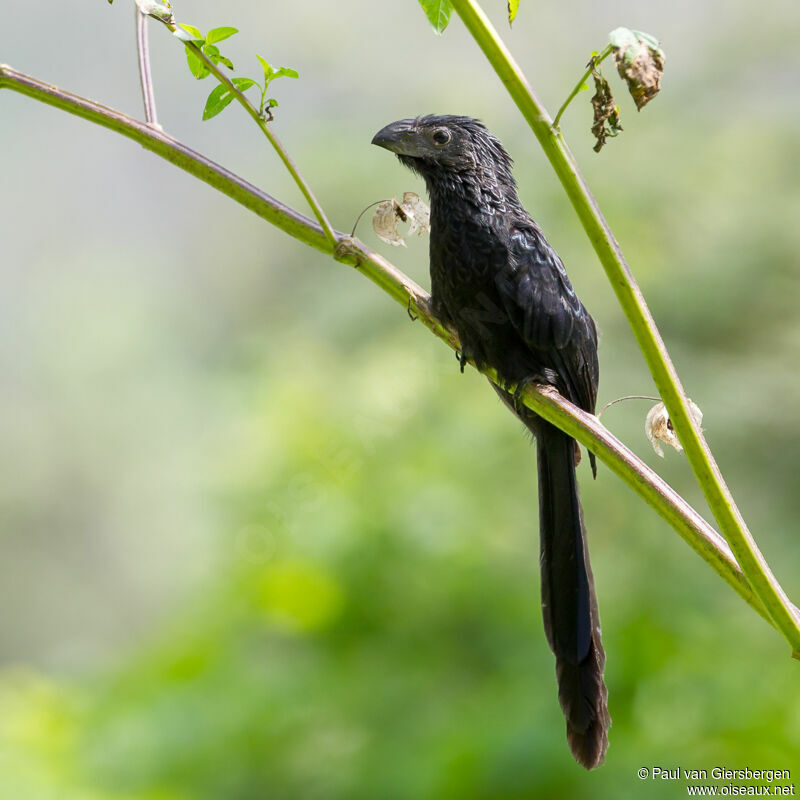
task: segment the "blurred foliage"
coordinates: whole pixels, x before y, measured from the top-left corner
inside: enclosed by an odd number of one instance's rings
[[[274,798],[364,800],[676,797],[684,785],[638,780],[639,766],[800,768],[797,668],[779,637],[753,613],[649,510],[602,467],[595,483],[580,469],[603,627],[613,727],[607,765],[588,775],[569,756],[539,609],[534,451],[480,377],[460,374],[451,354],[358,275],[311,254],[222,202],[203,194],[182,212],[148,210],[148,236],[128,233],[135,210],[124,207],[91,232],[84,215],[77,234],[61,194],[39,198],[29,175],[14,172],[22,156],[8,164],[9,198],[52,219],[59,245],[25,234],[28,216],[20,212],[3,234],[7,286],[0,340],[2,375],[0,526],[0,799],[7,800],[182,800]],[[642,285],[745,516],[790,594],[798,598],[798,397],[800,201],[796,108],[756,125],[738,114],[738,97],[678,77],[622,141],[594,161],[578,110],[564,125]],[[579,290],[603,329],[601,401],[652,388],[603,277],[513,108],[479,111],[515,153],[524,199],[562,253]],[[421,108],[386,108],[329,123],[330,146],[318,147],[315,131],[285,138],[341,229],[376,197],[417,188],[395,163],[369,151],[368,140],[387,121],[442,102],[434,87]],[[646,405],[611,408],[603,419],[695,504],[700,499],[680,455],[656,460],[642,433]],[[138,166],[177,204],[194,187],[126,146],[119,155],[135,196]],[[87,213],[105,215],[105,151],[79,126],[100,165],[83,162]],[[453,31],[435,40],[414,3],[407,22],[422,42],[472,51]],[[427,244],[415,240],[397,262],[424,281]],[[735,54],[736,35],[756,35],[735,13],[722,41]],[[42,186],[64,158],[39,151]],[[27,131],[4,126],[0,138],[17,146]],[[301,41],[275,56],[303,64]],[[304,64],[305,86],[328,78]],[[558,92],[574,81],[575,64],[564,70]],[[203,226],[223,225],[229,236],[203,235]],[[597,29],[604,32],[623,20],[604,16]],[[361,160],[370,167],[347,174],[342,166]],[[768,60],[761,69],[783,75],[784,66]],[[33,142],[54,143],[34,126]],[[673,40],[670,69],[682,62]]]

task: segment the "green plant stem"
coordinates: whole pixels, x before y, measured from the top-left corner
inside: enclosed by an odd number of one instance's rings
[[[179,39],[184,46],[190,49],[202,61],[219,82],[225,85],[251,117],[261,130],[277,153],[308,203],[326,236],[332,245],[336,245],[336,235],[323,209],[282,143],[258,110],[213,61],[193,42]],[[171,21],[159,19],[173,33],[179,32],[179,26]]]
[[[565,110],[582,89],[593,72],[613,50],[613,46],[609,44],[598,54],[591,58],[586,71],[575,86],[572,91],[558,111],[552,124],[553,130],[558,130],[560,120]]]
[[[543,417],[571,435],[592,452],[618,476],[633,489],[672,526],[691,547],[708,563],[769,623],[776,626],[741,571],[724,539],[659,476],[642,462],[594,416],[571,404],[551,388],[538,386],[526,390],[523,396],[527,405]],[[725,554],[720,561],[720,553]]]
[[[561,182],[603,266],[632,329],[688,458],[689,462],[712,512],[751,586],[795,652],[800,652],[800,615],[790,602],[758,548],[739,511],[698,426],[691,417],[686,396],[659,332],[623,254],[560,132],[554,131],[550,116],[533,91],[524,75],[476,0],[452,0],[453,6],[501,80],[533,131]]]
[[[7,88],[109,129],[128,138],[213,187],[301,242],[356,268],[411,313],[454,350],[460,349],[457,337],[437,320],[431,312],[428,293],[384,258],[356,239],[337,232],[335,247],[317,222],[295,211],[236,175],[160,131],[121,113],[33,78],[4,65],[0,65],[0,89]],[[744,600],[770,623],[775,624],[745,578],[730,549],[721,536],[664,481],[625,447],[594,417],[580,410],[547,387],[529,386],[521,395],[523,402],[543,417],[567,432],[592,451],[665,519]]]

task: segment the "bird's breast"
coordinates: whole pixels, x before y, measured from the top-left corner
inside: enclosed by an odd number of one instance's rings
[[[434,291],[439,287],[444,294],[456,292],[460,295],[487,291],[494,283],[494,277],[507,259],[507,246],[499,229],[504,222],[493,215],[481,214],[478,219],[454,214],[432,214],[430,247],[431,251],[431,277]]]

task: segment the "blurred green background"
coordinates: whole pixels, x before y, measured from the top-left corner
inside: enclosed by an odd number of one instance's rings
[[[477,374],[460,375],[453,355],[362,277],[297,243],[129,141],[9,92],[0,94],[0,280],[0,799],[44,800],[330,799],[679,797],[685,783],[639,781],[638,767],[800,769],[799,666],[784,643],[661,521],[602,466],[594,483],[581,468],[583,497],[602,616],[613,727],[606,766],[588,775],[569,756],[539,609],[535,456],[524,434]],[[619,91],[625,132],[597,156],[591,150],[589,96],[582,94],[563,122],[568,138],[638,277],[742,511],[789,594],[799,600],[800,340],[800,85],[797,80],[800,21],[795,0],[738,1],[666,2],[523,2],[511,33],[500,0],[485,3],[545,103],[554,112],[610,29],[623,24],[658,35],[668,55],[662,94],[640,115]],[[242,74],[258,74],[254,53],[299,69],[301,79],[276,83],[277,129],[340,230],[371,201],[424,187],[369,139],[386,122],[421,113],[465,113],[483,118],[513,153],[523,201],[547,232],[602,330],[600,402],[654,389],[597,260],[525,123],[457,20],[437,39],[414,1],[280,4],[181,0],[177,18],[202,28],[231,24],[242,30],[224,49]],[[131,4],[33,2],[0,9],[0,61],[140,117]],[[205,124],[199,120],[210,82],[194,82],[174,41],[154,24],[151,35],[160,118],[168,131],[300,209],[298,193],[248,119],[235,108]],[[661,462],[643,438],[644,402],[609,410],[604,421],[707,515],[684,459],[671,450]],[[358,233],[427,286],[427,240],[394,250],[380,243],[363,220]]]

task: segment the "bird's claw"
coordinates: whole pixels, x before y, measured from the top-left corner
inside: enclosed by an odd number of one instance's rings
[[[537,383],[536,378],[528,377],[521,380],[514,389],[512,396],[515,413],[520,414],[525,405],[523,396],[528,387]]]

